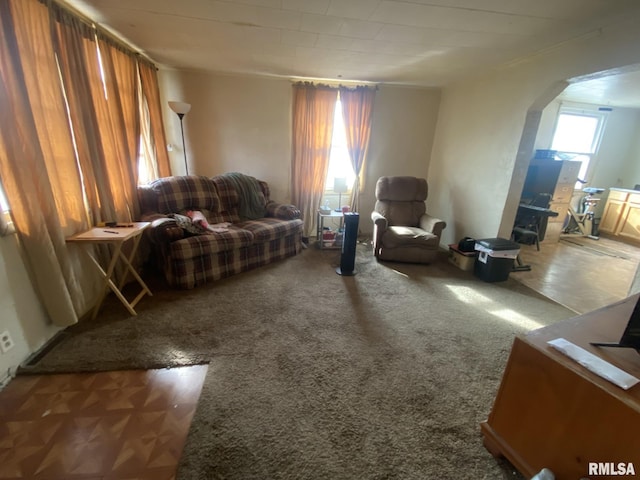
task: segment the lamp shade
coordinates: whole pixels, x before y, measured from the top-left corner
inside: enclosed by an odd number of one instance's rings
[[[173,101],[169,101],[168,103],[170,107],[176,114],[183,115],[189,112],[191,108],[191,104],[183,102]]]
[[[336,193],[346,193],[348,190],[347,184],[347,180],[346,178],[342,178],[336,177],[335,179],[334,177],[334,182],[333,191]]]

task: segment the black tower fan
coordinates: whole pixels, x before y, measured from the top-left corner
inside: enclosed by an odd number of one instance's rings
[[[340,265],[336,270],[336,273],[347,276],[356,275],[354,269],[355,265],[356,245],[357,241],[359,218],[359,214],[355,212],[346,212],[344,215],[344,233]]]

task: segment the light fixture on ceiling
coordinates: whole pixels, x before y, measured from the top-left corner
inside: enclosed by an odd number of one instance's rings
[[[180,120],[182,139],[184,157],[185,165],[185,171],[187,175],[189,174],[187,160],[185,143],[184,134],[183,123],[183,119],[184,115],[188,113],[191,108],[191,104],[183,102],[173,101],[168,102],[170,108],[177,114]]]

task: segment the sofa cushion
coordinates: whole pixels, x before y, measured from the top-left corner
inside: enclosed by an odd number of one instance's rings
[[[435,235],[426,231],[416,227],[396,226],[390,226],[387,231],[383,234],[382,243],[386,248],[394,248],[402,246],[418,246],[437,249],[439,245],[439,238]]]
[[[254,235],[254,243],[271,241],[288,235],[297,233],[302,231],[303,221],[298,219],[292,220],[286,220],[270,217],[257,220],[249,220],[235,225],[239,228],[249,231]]]
[[[254,236],[252,232],[234,226],[230,226],[227,232],[223,232],[209,233],[185,238],[175,241],[170,244],[171,255],[174,259],[185,260],[213,254],[224,251],[237,249],[251,245],[254,240]]]
[[[187,210],[205,210],[210,211],[212,215],[220,211],[220,202],[215,183],[209,178],[202,176],[173,176],[159,179],[151,183],[149,187],[156,194],[157,202],[157,212],[165,214],[181,212]]]

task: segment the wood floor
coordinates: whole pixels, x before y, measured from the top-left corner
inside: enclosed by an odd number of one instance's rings
[[[172,369],[30,376],[17,376],[0,394],[0,479],[93,480],[169,480],[175,478],[177,466],[196,407],[207,370],[206,364]]]
[[[542,242],[538,252],[535,246],[521,245],[521,258],[524,264],[531,264],[531,272],[512,272],[511,276],[536,291],[580,314],[594,310],[627,297],[640,262],[640,247],[616,241],[603,237],[597,240],[579,236],[563,236],[558,243]]]

